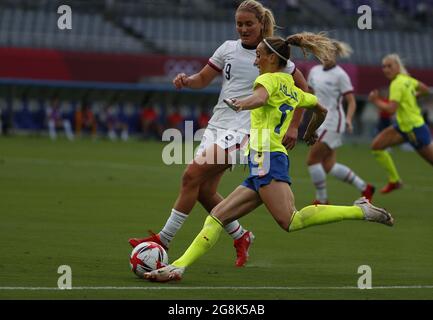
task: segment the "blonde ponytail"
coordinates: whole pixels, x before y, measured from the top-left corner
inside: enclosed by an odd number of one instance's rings
[[[334,39],[333,42],[336,49],[336,55],[339,57],[346,58],[350,57],[353,52],[353,51],[352,47],[348,44],[344,42],[340,41]]]
[[[273,14],[270,9],[265,8],[265,9],[262,22],[264,27],[263,28],[263,32],[262,34],[263,38],[270,37],[274,36],[274,31],[276,27],[276,24],[275,19]]]
[[[301,48],[305,57],[307,56],[307,51],[311,53],[316,57],[317,57],[322,64],[326,61],[329,61],[335,59],[336,48],[332,40],[327,36],[325,32],[321,32],[317,34],[308,32],[304,32],[295,34],[288,37],[285,41],[286,44],[296,46]]]

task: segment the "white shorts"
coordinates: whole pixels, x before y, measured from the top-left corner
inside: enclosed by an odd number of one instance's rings
[[[332,131],[325,129],[320,129],[316,131],[319,137],[317,142],[322,142],[329,146],[329,148],[334,149],[338,148],[338,147],[342,146],[343,142],[343,134]]]
[[[201,155],[206,149],[214,144],[218,145],[222,149],[229,154],[229,160],[231,164],[244,164],[248,163],[245,155],[245,151],[248,144],[249,139],[249,135],[238,131],[232,130],[217,129],[217,128],[209,124],[204,133],[200,144],[196,150],[196,156]]]

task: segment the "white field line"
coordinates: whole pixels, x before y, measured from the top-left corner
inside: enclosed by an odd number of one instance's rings
[[[236,291],[241,290],[251,291],[256,290],[272,290],[291,291],[314,290],[362,290],[355,286],[323,287],[275,287],[271,286],[267,287],[236,287],[230,286],[212,287],[200,286],[196,287],[168,286],[148,286],[138,287],[130,286],[126,287],[106,286],[100,287],[73,287],[69,290],[79,290],[83,291],[88,290],[96,290],[94,291],[103,290],[144,290],[142,291],[158,290],[230,290]],[[0,287],[0,291],[13,291],[17,290],[26,291],[65,291],[65,289],[60,289],[57,287]],[[405,286],[373,286],[370,290],[385,290],[408,289],[433,289],[433,285],[411,285]]]

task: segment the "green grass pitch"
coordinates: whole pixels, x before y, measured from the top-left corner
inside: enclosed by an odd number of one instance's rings
[[[54,142],[42,137],[0,137],[0,299],[433,299],[433,169],[415,154],[395,149],[393,155],[405,183],[405,188],[385,196],[377,194],[373,202],[390,210],[397,224],[392,228],[377,224],[357,221],[349,221],[311,228],[291,234],[282,231],[263,206],[241,220],[242,224],[256,234],[256,240],[251,249],[248,266],[240,269],[234,267],[235,252],[230,238],[224,234],[210,252],[189,269],[181,282],[165,284],[149,283],[135,277],[130,270],[128,260],[131,249],[127,241],[129,237],[146,236],[148,228],[158,232],[166,220],[177,194],[184,165],[167,166],[162,163],[161,155],[164,144],[155,142],[131,141],[127,143],[83,140],[71,143],[62,139]],[[386,181],[385,175],[375,162],[365,144],[339,148],[339,161],[348,165],[357,173],[380,188]],[[298,209],[308,204],[314,199],[314,191],[304,162],[308,148],[301,144],[290,155],[293,186]],[[168,253],[171,261],[182,253],[201,228],[206,212],[197,204],[184,226],[177,235]],[[360,196],[355,189],[330,177],[328,181],[330,199],[333,204],[350,204]],[[236,187],[248,173],[238,166],[233,172],[227,172],[220,186],[221,195],[226,195]],[[72,269],[72,290],[56,290],[59,265],[69,265]],[[358,268],[361,264],[372,267],[372,290],[357,290]]]

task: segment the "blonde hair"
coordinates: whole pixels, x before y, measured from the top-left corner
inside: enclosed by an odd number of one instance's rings
[[[271,10],[263,6],[260,2],[253,0],[245,0],[238,6],[237,11],[244,11],[253,13],[259,21],[259,22],[263,24],[262,36],[263,38],[270,37],[274,36],[274,31],[276,27],[276,24],[274,16]]]
[[[336,49],[332,40],[323,33],[316,34],[307,32],[300,33],[288,36],[285,40],[279,37],[268,37],[264,43],[272,48],[268,48],[268,53],[276,52],[280,59],[280,66],[286,65],[287,61],[291,56],[291,46],[296,46],[301,48],[305,57],[310,52],[322,62],[336,58],[335,57],[335,53]]]
[[[295,34],[288,37],[285,41],[286,44],[296,46],[301,48],[305,58],[308,54],[308,52],[312,53],[322,63],[334,59],[336,49],[334,44],[332,40],[327,36],[325,32],[320,32],[316,34],[309,32],[304,32]]]
[[[336,56],[344,58],[350,57],[350,56],[353,52],[353,50],[351,46],[347,43],[333,39],[332,41],[335,47],[336,52]]]
[[[398,54],[397,53],[393,53],[385,56],[382,60],[382,62],[383,62],[388,59],[390,59],[396,62],[399,67],[400,73],[407,75],[409,75],[409,73],[406,68],[402,60]]]

